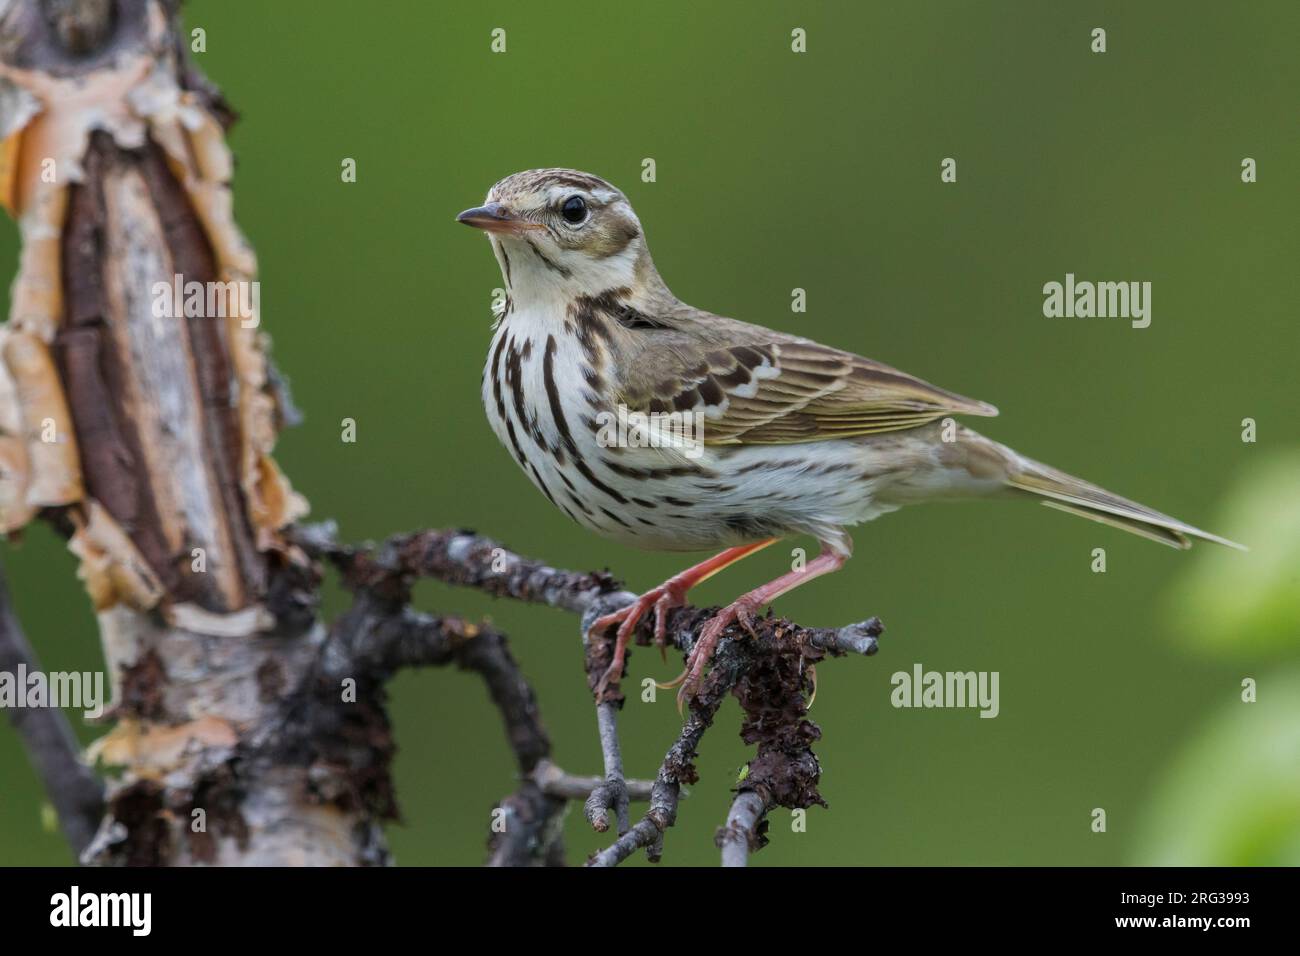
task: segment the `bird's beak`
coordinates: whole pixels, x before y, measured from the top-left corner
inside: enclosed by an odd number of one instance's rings
[[[522,219],[501,203],[491,202],[484,206],[468,209],[458,215],[456,221],[474,227],[495,233],[519,234],[526,231],[545,227],[539,224]]]

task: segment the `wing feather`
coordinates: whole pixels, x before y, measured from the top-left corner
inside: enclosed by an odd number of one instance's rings
[[[804,340],[774,338],[770,341],[737,345],[694,354],[672,349],[667,357],[674,368],[667,376],[662,361],[656,363],[658,380],[628,405],[650,412],[700,412],[705,416],[704,437],[707,444],[787,444],[878,434],[918,427],[952,414],[990,416],[998,414],[994,406],[949,392],[881,363]]]

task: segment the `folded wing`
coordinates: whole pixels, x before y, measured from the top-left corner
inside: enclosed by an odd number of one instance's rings
[[[657,361],[654,378],[647,373],[627,384],[623,400],[631,407],[654,412],[703,412],[705,441],[710,444],[789,444],[884,433],[917,427],[949,415],[994,416],[998,410],[989,404],[957,395],[883,364],[852,354],[802,340],[775,340],[713,349],[693,354],[673,348],[669,362]]]

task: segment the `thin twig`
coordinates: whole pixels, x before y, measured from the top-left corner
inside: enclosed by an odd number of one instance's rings
[[[647,848],[651,861],[656,862],[662,857],[663,833],[675,823],[682,785],[694,782],[697,778],[693,763],[699,741],[711,722],[714,710],[706,714],[692,713],[677,740],[669,750],[659,770],[650,799],[650,806],[643,818],[619,837],[612,845],[592,856],[588,865],[594,867],[610,867],[619,864],[641,848]]]
[[[61,829],[77,858],[90,842],[98,828],[104,812],[104,787],[94,773],[80,758],[80,748],[65,715],[57,706],[42,707],[16,707],[9,710],[9,718],[22,740],[25,749],[57,813]],[[12,610],[3,569],[0,566],[0,671],[15,675],[21,665],[29,674],[41,672],[40,665]]]
[[[548,795],[576,801],[587,801],[595,791],[606,784],[605,778],[594,776],[580,776],[567,773],[557,766],[547,761],[542,761],[531,776]],[[637,802],[649,801],[654,783],[648,780],[626,779],[624,783],[629,800]]]
[[[757,845],[757,830],[766,813],[767,808],[762,798],[751,789],[738,793],[730,808],[725,826],[718,833],[717,842],[721,850],[721,866],[726,867],[746,867],[751,847]]]
[[[603,783],[592,791],[583,809],[588,821],[597,832],[605,832],[609,829],[608,812],[614,810],[620,836],[629,828],[629,797],[628,786],[625,780],[617,727],[617,709],[613,703],[602,702],[597,705],[597,718],[605,775]]]

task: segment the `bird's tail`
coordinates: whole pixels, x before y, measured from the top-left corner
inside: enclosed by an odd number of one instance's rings
[[[1006,447],[968,432],[985,444],[981,456],[996,456],[1002,465],[1005,485],[1015,493],[1033,494],[1045,505],[1121,529],[1179,549],[1190,549],[1193,539],[1201,539],[1241,550],[1247,550],[1244,546],[1195,527],[1039,462],[1029,459]]]

